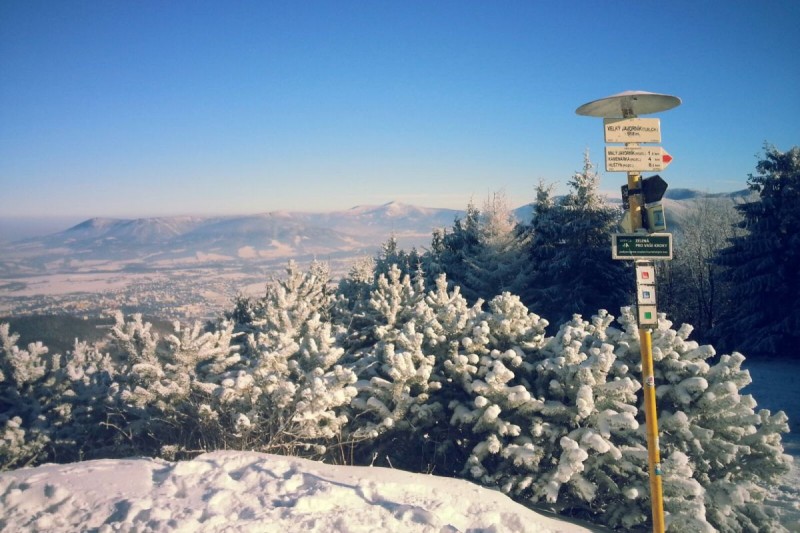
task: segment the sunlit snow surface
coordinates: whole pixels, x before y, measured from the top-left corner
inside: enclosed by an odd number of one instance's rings
[[[381,468],[335,466],[294,458],[248,452],[213,452],[189,461],[174,463],[150,459],[100,460],[64,465],[47,465],[0,474],[0,531],[119,531],[188,532],[209,531],[299,532],[498,532],[587,532],[591,529],[545,517],[516,503],[500,493],[465,481]]]
[[[800,378],[800,358],[787,357],[767,360],[753,358],[747,359],[743,365],[751,374],[752,382],[742,393],[752,394],[758,403],[757,409],[768,409],[773,413],[781,410],[785,411],[789,418],[790,433],[783,436],[782,441],[786,452],[794,456],[794,464],[791,472],[785,477],[780,485],[772,489],[768,503],[781,509],[783,513],[782,523],[791,531],[800,533],[800,387],[797,382]]]

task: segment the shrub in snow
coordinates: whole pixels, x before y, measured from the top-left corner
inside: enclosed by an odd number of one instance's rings
[[[438,279],[436,289],[426,294],[420,277],[414,282],[393,268],[387,276],[381,276],[371,297],[374,344],[358,351],[357,364],[360,369],[359,395],[351,404],[358,413],[356,435],[374,437],[388,433],[382,441],[384,449],[397,453],[410,450],[396,446],[396,439],[406,439],[406,447],[432,445],[433,451],[422,459],[418,450],[414,457],[429,461],[423,467],[443,473],[456,473],[464,470],[466,459],[473,447],[482,446],[489,433],[510,434],[517,432],[515,422],[498,417],[500,405],[518,405],[527,402],[525,387],[509,369],[522,366],[527,353],[542,343],[546,322],[529,313],[517,298],[505,293],[490,301],[488,311],[482,311],[482,300],[471,307],[456,289],[448,292],[444,275]]]
[[[721,531],[781,530],[774,516],[767,515],[763,507],[768,487],[789,470],[793,458],[783,453],[781,434],[789,431],[788,420],[783,410],[773,414],[766,410],[755,410],[757,403],[751,395],[743,395],[739,392],[751,382],[748,371],[741,369],[745,357],[737,352],[717,358],[712,346],[701,346],[687,339],[693,329],[687,324],[676,330],[662,315],[658,328],[653,334],[653,355],[655,367],[662,447],[668,451],[673,464],[687,471],[691,469],[693,478],[701,487],[686,486],[677,480],[671,485],[665,480],[666,508],[675,507],[671,517],[677,530],[686,529],[681,506],[688,495],[705,502],[706,519]],[[633,317],[628,314],[623,319],[627,336],[633,336]]]
[[[233,325],[223,321],[215,331],[207,331],[198,323],[186,328],[176,321],[173,333],[162,340],[138,314],[126,321],[121,313],[116,313],[116,322],[110,333],[110,347],[120,367],[117,378],[109,389],[110,407],[110,424],[119,430],[119,446],[138,453],[159,454],[163,452],[171,458],[177,453],[195,449],[215,449],[235,444],[235,436],[229,436],[232,423],[229,416],[221,416],[218,407],[222,376],[240,360],[231,344]]]
[[[109,357],[99,352],[95,347],[76,341],[73,350],[64,354],[50,354],[48,348],[37,342],[21,350],[17,345],[18,335],[9,333],[9,324],[0,324],[0,469],[19,467],[44,461],[68,461],[100,454],[107,436],[100,425],[105,415],[104,406],[105,392],[115,372]]]
[[[344,410],[356,393],[354,371],[340,363],[345,351],[337,344],[336,331],[330,319],[335,296],[329,286],[329,274],[324,264],[314,264],[308,272],[300,272],[294,263],[289,263],[286,279],[273,281],[249,318],[236,324],[235,332],[242,359],[238,373],[224,382],[223,400],[242,415],[259,431],[265,431],[270,437],[261,450],[293,453],[299,449],[323,450],[324,442],[339,436],[347,419]]]
[[[392,266],[387,275],[380,275],[368,301],[371,313],[363,318],[363,333],[359,338],[359,345],[369,338],[366,348],[357,351],[354,365],[362,379],[356,384],[360,395],[352,401],[352,406],[359,414],[358,425],[353,434],[357,439],[378,437],[388,430],[413,434],[415,438],[423,434],[426,428],[437,423],[441,416],[442,406],[430,393],[442,388],[433,372],[436,362],[435,351],[447,350],[448,343],[442,335],[446,330],[437,321],[426,300],[423,283],[419,278],[414,284],[408,275],[402,275],[397,266]]]
[[[780,524],[761,507],[768,485],[787,472],[792,458],[783,454],[779,434],[788,431],[785,413],[754,412],[755,402],[750,395],[740,395],[738,391],[750,382],[748,373],[739,367],[744,358],[739,354],[725,355],[714,362],[714,348],[688,340],[692,328],[686,325],[675,331],[663,317],[652,336],[659,412],[664,495],[669,529],[676,531],[713,531],[780,530]],[[531,483],[534,499],[558,500],[558,506],[583,507],[594,513],[601,513],[607,524],[629,528],[646,520],[649,515],[646,442],[640,387],[641,361],[638,331],[630,309],[623,309],[618,328],[612,327],[612,317],[602,311],[589,322],[576,317],[540,350],[544,358],[536,364],[533,393],[550,399],[536,417],[541,419],[543,438],[533,443],[551,447],[546,453],[557,462],[553,469],[540,469],[540,476]],[[529,483],[518,475],[509,479],[512,492]]]

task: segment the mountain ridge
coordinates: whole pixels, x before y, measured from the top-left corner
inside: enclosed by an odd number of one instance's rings
[[[186,216],[135,218],[93,217],[60,231],[3,245],[0,272],[11,273],[24,267],[25,271],[42,271],[61,264],[66,272],[76,267],[95,268],[104,265],[108,268],[166,268],[191,265],[263,261],[284,261],[290,258],[339,257],[374,254],[392,234],[402,249],[428,247],[434,228],[451,228],[456,219],[465,215],[463,210],[423,207],[394,201],[376,205],[359,205],[346,210],[327,212],[296,212],[280,210],[247,215],[217,216]],[[689,189],[677,189],[667,192],[663,201],[670,231],[680,231],[683,216],[692,204],[705,199],[714,202],[739,201],[751,192],[746,190],[727,193],[706,193]],[[512,210],[518,221],[528,222],[532,212],[531,203]],[[618,202],[609,197],[609,204]]]
[[[357,206],[348,210],[324,213],[275,211],[246,215],[218,216],[188,216],[137,218],[92,217],[73,225],[64,230],[7,244],[0,262],[0,272],[9,273],[23,269],[27,272],[51,270],[55,266],[65,272],[78,268],[139,269],[173,268],[179,266],[285,261],[290,258],[329,257],[373,255],[391,235],[395,235],[401,247],[421,247],[428,244],[434,228],[451,226],[462,211],[440,208],[425,208],[394,201],[374,206]]]

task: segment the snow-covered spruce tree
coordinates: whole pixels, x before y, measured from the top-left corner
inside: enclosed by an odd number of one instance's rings
[[[356,374],[340,363],[345,350],[338,345],[336,334],[340,331],[329,321],[334,301],[327,267],[320,263],[313,264],[308,272],[302,272],[290,261],[285,279],[271,282],[258,307],[259,311],[249,322],[236,324],[235,332],[244,364],[236,379],[236,387],[227,391],[222,399],[241,411],[240,426],[248,429],[258,442],[257,449],[292,454],[310,450],[315,453],[323,452],[326,441],[339,437],[347,418],[343,410],[355,395]]]
[[[408,252],[399,248],[396,236],[393,233],[388,240],[382,245],[379,253],[374,260],[374,274],[375,278],[382,274],[387,274],[393,266],[397,266],[404,273],[410,274],[418,270],[423,259],[414,247]]]
[[[629,290],[622,282],[633,279],[629,273],[630,265],[612,259],[610,254],[611,236],[622,214],[618,207],[609,206],[599,191],[599,178],[587,151],[584,156],[583,170],[575,173],[569,183],[570,191],[559,201],[552,201],[548,187],[541,184],[538,189],[534,217],[526,232],[531,233],[528,251],[529,268],[524,272],[527,277],[514,292],[520,294],[528,307],[548,318],[555,325],[568,321],[575,312],[587,316],[601,308],[616,308],[629,303]]]
[[[663,317],[652,336],[660,417],[663,481],[668,528],[673,531],[780,531],[780,525],[762,509],[765,487],[787,471],[791,458],[782,453],[779,434],[788,430],[784,413],[754,412],[754,398],[738,393],[749,381],[749,375],[739,367],[744,358],[738,354],[722,356],[716,363],[709,362],[715,355],[713,348],[688,340],[692,328],[686,325],[675,331]],[[645,522],[649,516],[646,446],[640,389],[641,361],[638,332],[631,310],[625,307],[619,321],[621,328],[611,327],[612,318],[603,311],[588,322],[577,317],[563,326],[541,351],[547,357],[536,365],[535,393],[547,397],[561,394],[563,399],[540,414],[544,430],[551,432],[549,440],[562,447],[546,453],[558,459],[556,468],[533,481],[533,499],[557,499],[559,507],[584,508],[601,516],[608,525],[629,528]]]
[[[465,256],[464,260],[466,269],[461,287],[468,287],[475,294],[486,301],[518,285],[518,278],[523,267],[526,263],[523,251],[525,243],[516,230],[517,224],[512,210],[504,193],[495,192],[485,202],[479,217],[478,232],[478,244],[472,256]]]
[[[332,321],[343,325],[348,333],[348,338],[342,342],[350,349],[362,343],[369,342],[372,336],[360,338],[360,334],[364,331],[365,324],[370,323],[369,314],[369,306],[370,294],[376,282],[375,267],[375,260],[369,256],[357,260],[351,267],[347,275],[339,282],[332,314]]]
[[[723,278],[731,286],[731,299],[737,303],[725,308],[715,333],[724,345],[747,351],[754,354],[790,357],[797,353],[796,347],[800,341],[800,278],[797,273],[800,257],[800,146],[782,153],[774,147],[765,146],[765,158],[757,164],[758,174],[749,176],[748,183],[751,190],[759,194],[758,200],[736,206],[745,219],[738,225],[748,233],[732,238],[730,247],[720,251],[717,260],[724,267]]]
[[[114,371],[110,358],[88,344],[76,341],[73,350],[63,354],[50,354],[48,348],[39,343],[31,343],[27,349],[21,349],[16,345],[19,335],[9,333],[9,324],[0,324],[0,470],[35,464],[45,461],[68,461],[98,455],[110,436],[99,426],[105,415],[103,402]]]
[[[359,308],[357,312],[362,312],[361,308],[368,299],[370,291],[374,284],[375,278],[375,261],[372,257],[366,256],[357,259],[352,265],[347,275],[340,280],[337,291],[337,297],[343,299],[345,305],[348,309]]]
[[[456,219],[450,232],[445,231],[433,234],[431,250],[423,258],[423,264],[430,263],[435,267],[429,270],[429,276],[438,276],[438,272],[445,273],[451,289],[457,286],[461,287],[461,293],[472,303],[482,296],[472,289],[468,283],[468,274],[470,262],[479,254],[482,247],[480,239],[481,213],[471,201],[467,206],[465,216]],[[433,285],[438,277],[433,277]]]
[[[556,234],[558,228],[554,211],[555,203],[552,195],[553,185],[540,180],[536,190],[536,200],[531,204],[532,212],[531,220],[521,221],[518,225],[517,230],[522,246],[521,256],[523,261],[520,269],[520,273],[511,292],[517,295],[528,305],[549,299],[548,287],[557,287],[552,272],[544,268],[539,263],[545,258],[551,257],[558,242]]]

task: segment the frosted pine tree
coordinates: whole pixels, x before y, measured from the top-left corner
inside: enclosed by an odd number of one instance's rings
[[[174,333],[162,339],[152,331],[152,325],[146,322],[137,314],[126,320],[121,313],[115,313],[116,322],[110,333],[110,347],[122,365],[119,375],[108,391],[114,404],[110,411],[110,424],[120,432],[119,447],[128,446],[132,451],[164,455],[170,459],[180,455],[224,447],[235,447],[233,437],[228,437],[233,425],[226,413],[220,407],[224,377],[240,360],[232,344],[232,324],[223,322],[216,329],[208,330],[199,323],[189,326],[174,322]]]
[[[589,323],[577,317],[561,327],[556,337],[545,340],[543,333],[546,322],[529,313],[516,297],[507,295],[490,303],[491,316],[483,329],[473,332],[480,344],[482,336],[494,343],[507,339],[486,356],[471,359],[478,364],[461,366],[474,400],[457,406],[452,420],[483,438],[472,449],[466,472],[486,485],[494,485],[515,497],[547,502],[556,509],[587,514],[600,514],[611,525],[631,527],[647,519],[634,497],[648,486],[643,480],[647,451],[639,440],[635,401],[639,383],[627,376],[628,366],[616,363],[613,343],[606,342],[604,330],[613,318],[604,313]],[[506,331],[520,332],[509,338],[499,333]],[[629,485],[620,487],[623,478]]]
[[[614,318],[602,311],[589,322],[577,315],[562,327],[554,337],[549,339],[540,353],[542,359],[535,364],[535,375],[532,385],[533,393],[545,400],[543,409],[534,417],[534,441],[552,461],[551,465],[543,464],[541,475],[531,483],[532,498],[549,502],[563,508],[584,509],[593,514],[602,512],[607,523],[615,526],[632,527],[646,518],[629,497],[647,490],[647,484],[642,478],[642,468],[646,466],[646,448],[639,442],[636,400],[640,381],[629,375],[629,366],[617,358],[613,341],[606,336],[606,329]],[[622,492],[622,482],[627,491]]]
[[[485,316],[461,342],[461,347],[445,365],[446,371],[467,395],[450,402],[450,423],[462,428],[461,445],[472,448],[464,471],[484,484],[497,486],[511,495],[549,503],[557,509],[599,517],[607,524],[628,529],[647,523],[650,515],[646,441],[640,389],[641,370],[637,328],[628,308],[620,318],[621,328],[612,327],[613,317],[602,311],[589,322],[576,316],[545,342],[530,333],[537,330],[535,319],[523,308],[516,312],[512,296],[501,301],[494,300]],[[705,362],[714,355],[713,348],[686,340],[692,328],[671,329],[671,324],[663,320],[653,336],[659,399],[663,420],[661,439],[667,519],[671,531],[709,531],[780,530],[780,524],[761,507],[767,485],[786,472],[791,459],[782,453],[779,434],[787,430],[785,415],[754,411],[754,399],[737,393],[750,379],[740,370],[741,355],[722,356],[715,365]],[[503,343],[503,331],[528,332],[529,340]]]
[[[441,409],[439,405],[427,405],[432,390],[437,390],[440,385],[430,381],[436,357],[423,353],[425,336],[420,327],[419,314],[425,312],[424,291],[424,282],[419,276],[414,283],[408,274],[403,275],[397,266],[393,265],[387,274],[379,276],[375,289],[371,292],[369,303],[371,313],[359,336],[370,341],[366,344],[367,348],[357,353],[355,365],[361,378],[357,386],[361,393],[352,403],[353,408],[366,414],[354,434],[356,439],[377,437],[388,430],[408,431],[413,427],[424,426],[431,410]]]
[[[56,383],[54,377],[60,368],[59,357],[48,356],[48,349],[40,343],[30,344],[27,350],[17,348],[18,335],[9,333],[9,324],[0,324],[0,411],[0,468],[7,469],[34,463],[48,456],[48,446],[52,445],[52,430],[54,425],[66,422],[68,418],[63,411],[54,408],[50,387]]]
[[[487,310],[460,341],[460,345],[445,365],[448,375],[458,382],[466,394],[463,398],[451,401],[449,406],[452,412],[450,422],[470,435],[462,440],[470,453],[462,472],[485,484],[499,487],[505,492],[512,493],[520,490],[515,484],[527,485],[545,457],[534,445],[532,441],[534,414],[544,408],[544,402],[530,393],[534,356],[544,343],[547,321],[529,312],[516,296],[505,293],[491,299]]]
[[[18,335],[10,334],[8,324],[0,324],[0,469],[24,466],[47,460],[69,461],[102,453],[108,436],[100,425],[105,416],[104,405],[107,389],[114,374],[110,358],[92,346],[76,341],[74,348],[65,354],[50,353],[47,347],[37,342],[21,350],[17,345]]]
[[[653,334],[653,355],[656,374],[658,405],[661,413],[662,446],[680,464],[693,470],[693,477],[703,489],[707,520],[721,531],[781,530],[775,516],[768,513],[763,506],[768,487],[789,470],[793,458],[785,454],[781,442],[781,433],[789,432],[787,416],[782,411],[773,414],[766,410],[756,410],[756,399],[739,392],[751,382],[749,373],[740,367],[746,358],[737,352],[717,357],[713,347],[700,345],[688,339],[693,329],[687,324],[675,331],[662,315],[658,328]],[[665,480],[668,512],[673,505],[680,509],[681,502],[698,489],[680,484],[673,487]],[[676,531],[681,529],[684,513],[674,512],[672,516]],[[627,316],[628,324],[632,324],[632,317]]]
[[[780,525],[762,507],[766,487],[787,471],[792,458],[782,453],[780,434],[788,430],[784,413],[756,412],[754,398],[738,393],[749,381],[749,376],[740,367],[743,357],[738,354],[722,356],[714,363],[714,348],[688,340],[692,327],[685,325],[675,331],[663,317],[653,335],[653,350],[660,418],[663,482],[669,531],[720,531],[781,530]],[[546,396],[561,394],[564,399],[542,412],[543,428],[556,432],[549,439],[569,431],[559,442],[562,452],[552,451],[558,466],[544,477],[550,479],[549,486],[541,487],[534,497],[553,499],[556,484],[561,483],[557,494],[559,505],[577,506],[602,515],[607,524],[629,528],[646,521],[649,515],[645,430],[640,398],[641,362],[638,332],[631,310],[624,308],[616,329],[607,313],[600,313],[590,323],[574,317],[542,351],[551,355],[539,364],[536,391]]]
[[[306,272],[301,272],[294,263],[289,263],[286,279],[272,281],[259,307],[260,311],[249,323],[237,324],[236,329],[246,368],[239,377],[243,385],[229,398],[238,405],[249,404],[249,411],[242,412],[241,427],[253,427],[264,434],[262,449],[289,452],[305,449],[323,450],[322,442],[338,436],[348,419],[342,410],[355,395],[356,373],[340,364],[345,350],[338,345],[337,334],[342,333],[329,321],[334,298],[329,285],[329,274],[325,265],[315,264]]]
[[[359,395],[352,406],[364,412],[359,418],[359,430],[380,434],[384,432],[406,430],[405,446],[427,447],[428,468],[438,468],[443,472],[474,471],[488,450],[499,449],[500,440],[512,439],[520,433],[516,423],[525,417],[525,409],[535,402],[527,395],[523,379],[513,373],[523,372],[528,352],[535,349],[543,341],[546,322],[529,313],[517,298],[506,293],[495,298],[489,303],[489,311],[483,311],[481,299],[470,307],[457,288],[450,292],[444,275],[437,282],[436,289],[424,295],[422,283],[415,284],[397,270],[387,278],[382,278],[373,294],[374,307],[378,316],[374,329],[378,341],[373,351],[365,350],[359,360],[365,369],[361,376],[371,376],[369,380],[360,382]],[[402,436],[395,435],[391,441],[395,451]]]

